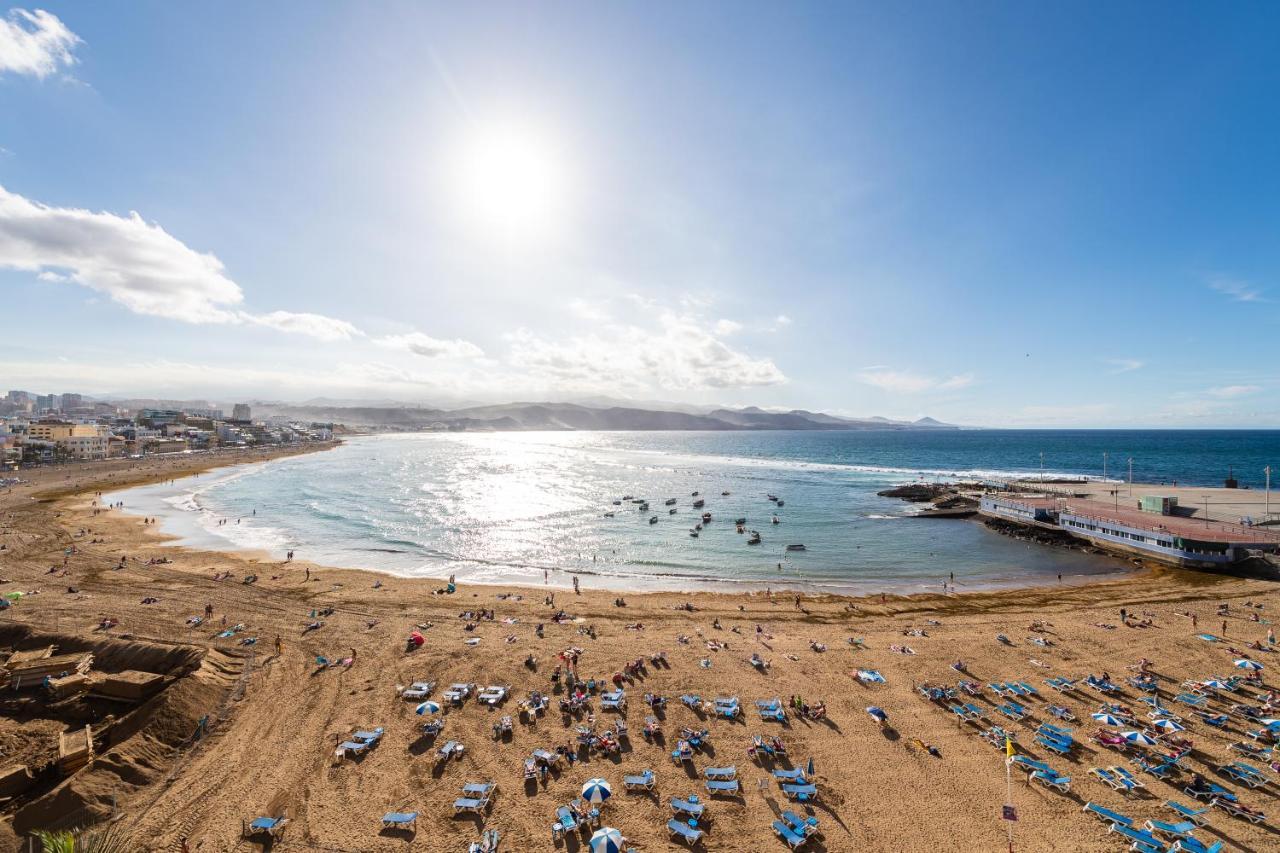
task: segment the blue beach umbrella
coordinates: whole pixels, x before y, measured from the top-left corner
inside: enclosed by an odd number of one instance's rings
[[[622,853],[624,841],[622,834],[618,829],[610,827],[602,827],[591,836],[588,846],[591,853]]]
[[[441,706],[437,703],[433,701],[425,701],[416,706],[415,713],[419,715],[430,714],[438,714],[441,710]]]
[[[1227,685],[1221,681],[1216,679],[1211,679],[1201,682],[1201,686],[1216,690],[1224,690],[1229,689]]]
[[[611,796],[612,792],[610,784],[608,781],[602,778],[588,779],[581,789],[581,795],[585,800],[594,804],[599,804]]]
[[[1185,727],[1175,721],[1167,719],[1154,720],[1151,724],[1168,732],[1173,732],[1184,731]]]
[[[869,715],[870,715],[880,723],[887,723],[888,719],[888,716],[884,710],[877,706],[869,706],[866,710]]]
[[[1129,731],[1120,733],[1127,743],[1144,746],[1153,746],[1157,745],[1157,741],[1153,738],[1139,731]]]
[[[1239,668],[1254,671],[1259,671],[1264,668],[1262,664],[1251,659],[1243,658],[1235,661],[1235,666]]]
[[[1093,719],[1097,720],[1104,725],[1113,726],[1119,726],[1124,723],[1121,719],[1109,713],[1100,712],[1091,714]]]
[[[812,778],[815,774],[815,767],[813,757],[809,757],[806,767],[805,774],[807,778]]]

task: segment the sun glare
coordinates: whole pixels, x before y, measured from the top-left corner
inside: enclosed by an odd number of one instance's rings
[[[525,127],[505,125],[479,128],[469,134],[462,146],[456,176],[463,209],[471,223],[486,235],[507,241],[528,242],[548,237],[563,221],[566,199],[566,179],[557,147],[544,135]]]

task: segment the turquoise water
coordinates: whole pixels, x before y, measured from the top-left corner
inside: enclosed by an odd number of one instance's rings
[[[135,512],[159,516],[164,529],[196,547],[261,549],[279,557],[292,548],[301,560],[435,577],[456,574],[459,580],[523,583],[567,585],[573,572],[586,584],[622,588],[801,587],[853,592],[938,590],[950,572],[960,589],[1080,578],[1123,569],[1118,561],[1016,542],[968,521],[912,519],[909,505],[876,496],[876,490],[916,479],[994,477],[1038,471],[1043,450],[1047,475],[1100,475],[1104,448],[1114,460],[1134,456],[1136,480],[1216,483],[1231,463],[1242,480],[1280,454],[1280,433],[1220,433],[1024,431],[916,432],[862,432],[421,434],[354,438],[335,450],[216,472],[168,486],[143,487],[111,496]],[[651,499],[650,512],[611,503],[627,494]],[[753,547],[733,526],[743,516],[763,540]],[[705,510],[714,518],[695,540],[688,532]],[[691,508],[694,490],[707,501],[704,510]],[[783,498],[782,509],[767,500],[768,493]],[[805,544],[804,552],[787,552],[787,544]],[[663,501],[677,498],[674,516]]]

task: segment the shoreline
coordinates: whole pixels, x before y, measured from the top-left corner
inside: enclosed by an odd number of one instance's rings
[[[621,564],[627,570],[613,571],[588,565],[491,561],[464,557],[432,556],[411,567],[362,563],[359,554],[348,557],[323,553],[314,557],[299,556],[299,561],[320,567],[377,573],[397,579],[442,579],[457,573],[461,582],[489,587],[544,588],[534,579],[469,576],[468,569],[479,568],[485,571],[507,568],[512,574],[550,574],[552,588],[566,588],[575,576],[600,588],[627,594],[681,593],[691,595],[765,593],[772,590],[857,598],[890,595],[930,595],[943,582],[936,578],[844,575],[805,576],[799,568],[762,578],[734,579],[730,565],[700,572],[696,569],[660,571]],[[230,477],[237,466],[214,464],[183,476],[170,491],[146,495],[145,508],[127,500],[123,512],[138,518],[145,515],[161,518],[161,530],[169,547],[236,555],[263,563],[281,562],[285,550],[305,551],[304,545],[289,542],[289,528],[259,527],[262,518],[245,516],[247,531],[267,531],[260,537],[245,536],[251,541],[273,535],[288,543],[273,549],[257,544],[238,544],[234,538],[209,528],[204,522],[215,513],[205,507],[181,508],[172,499],[190,492],[198,485],[191,477],[210,472],[224,472]],[[943,595],[1085,585],[1131,576],[1136,570],[1130,561],[1096,554],[1097,571],[1077,571],[1064,574],[1055,582],[1052,574],[1032,568],[1010,568],[975,579],[962,574]],[[114,489],[104,499],[128,498],[125,492],[162,485],[169,478],[158,478]],[[903,513],[901,521],[914,521],[914,514]],[[277,461],[272,458],[253,462],[260,466]]]

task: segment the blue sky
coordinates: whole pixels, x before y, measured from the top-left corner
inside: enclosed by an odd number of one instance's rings
[[[1270,4],[930,4],[473,4],[464,9],[409,3],[139,4],[53,3],[4,10],[0,34],[0,385],[38,390],[213,398],[357,398],[436,402],[612,396],[711,404],[750,404],[1025,426],[1280,426],[1276,337],[1280,288],[1280,10]]]

